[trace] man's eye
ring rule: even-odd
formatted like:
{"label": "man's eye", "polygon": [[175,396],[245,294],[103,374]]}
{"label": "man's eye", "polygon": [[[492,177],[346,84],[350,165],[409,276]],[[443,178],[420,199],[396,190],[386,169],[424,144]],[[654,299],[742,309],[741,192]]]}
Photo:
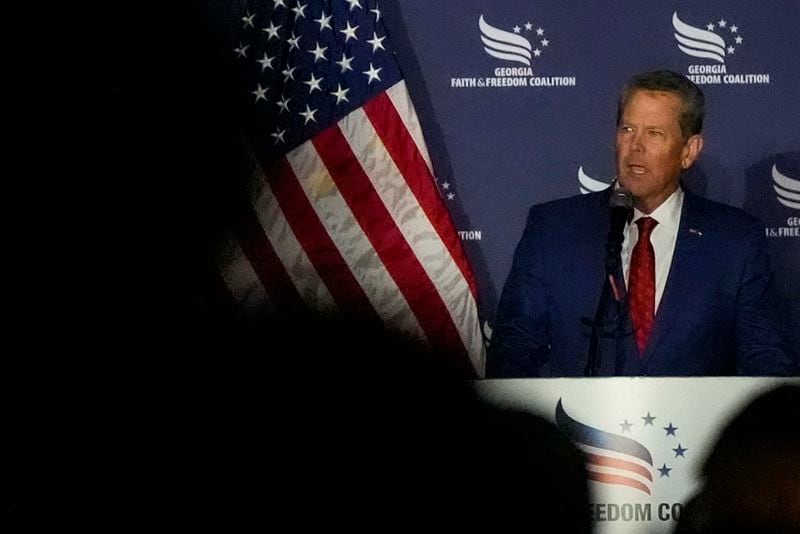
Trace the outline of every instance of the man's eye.
{"label": "man's eye", "polygon": [[629,126],[621,126],[618,130],[622,133],[629,133],[633,131],[633,128]]}
{"label": "man's eye", "polygon": [[663,131],[657,130],[650,130],[649,133],[652,136],[656,137],[660,137],[664,135]]}

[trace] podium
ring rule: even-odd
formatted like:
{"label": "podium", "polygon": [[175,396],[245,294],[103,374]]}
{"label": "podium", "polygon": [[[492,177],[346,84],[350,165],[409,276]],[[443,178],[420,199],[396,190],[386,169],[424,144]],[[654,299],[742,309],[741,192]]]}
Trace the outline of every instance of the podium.
{"label": "podium", "polygon": [[497,406],[513,408],[537,414],[554,423],[586,453],[592,516],[596,533],[672,533],[683,507],[700,488],[699,471],[724,427],[754,398],[783,384],[800,384],[800,378],[736,377],[614,377],[606,378],[512,379],[476,381],[476,389],[483,399]]}

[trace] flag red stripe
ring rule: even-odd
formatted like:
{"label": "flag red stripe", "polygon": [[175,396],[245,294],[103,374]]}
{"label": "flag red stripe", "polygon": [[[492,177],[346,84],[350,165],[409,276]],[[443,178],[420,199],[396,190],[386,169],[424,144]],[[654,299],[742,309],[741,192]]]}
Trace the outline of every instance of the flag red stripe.
{"label": "flag red stripe", "polygon": [[352,151],[339,127],[330,127],[313,138],[313,143],[344,199],[387,270],[406,299],[431,344],[435,349],[461,357],[464,362],[468,362],[467,353],[447,308],[424,269],[401,233]]}
{"label": "flag red stripe", "polygon": [[372,99],[362,107],[411,190],[467,282],[474,298],[477,294],[475,280],[449,212],[436,188],[435,181],[421,153],[388,95],[384,92]]}
{"label": "flag red stripe", "polygon": [[263,230],[250,204],[242,199],[234,210],[234,232],[244,253],[259,279],[264,286],[272,303],[277,307],[296,312],[303,310],[305,306],[300,295]]}
{"label": "flag red stripe", "polygon": [[320,277],[324,282],[340,311],[368,318],[379,325],[380,319],[370,302],[366,294],[347,264],[319,218],[286,158],[281,158],[271,171],[265,170],[269,184],[285,217],[299,242]]}
{"label": "flag red stripe", "polygon": [[602,473],[600,473],[589,471],[588,476],[589,480],[591,480],[602,483],[627,486],[636,489],[640,490],[649,495],[650,495],[650,489],[642,483],[638,481],[625,476]]}
{"label": "flag red stripe", "polygon": [[618,468],[634,472],[652,481],[652,475],[650,471],[641,465],[632,462],[593,454],[586,454],[586,463],[602,466]]}

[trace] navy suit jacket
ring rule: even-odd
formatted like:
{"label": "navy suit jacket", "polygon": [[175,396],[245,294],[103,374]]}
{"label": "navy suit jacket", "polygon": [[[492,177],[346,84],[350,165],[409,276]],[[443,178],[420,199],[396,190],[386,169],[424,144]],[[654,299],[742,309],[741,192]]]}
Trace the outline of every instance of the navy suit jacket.
{"label": "navy suit jacket", "polygon": [[[686,190],[673,258],[648,344],[641,356],[633,338],[629,312],[625,301],[609,310],[617,319],[601,337],[599,376],[625,376],[790,375],[796,370],[772,321],[770,284],[771,276],[763,228],[742,210],[707,200]],[[545,203],[532,207],[499,303],[487,361],[487,377],[583,376],[588,354],[591,329],[580,319],[594,317],[605,277],[605,243],[609,225],[609,190]]]}

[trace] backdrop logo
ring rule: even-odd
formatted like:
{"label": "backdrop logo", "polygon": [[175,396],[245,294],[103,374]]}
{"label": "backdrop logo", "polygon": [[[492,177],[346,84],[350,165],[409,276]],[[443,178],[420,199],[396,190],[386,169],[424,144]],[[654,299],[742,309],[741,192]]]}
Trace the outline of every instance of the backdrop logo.
{"label": "backdrop logo", "polygon": [[688,447],[683,446],[678,426],[669,420],[667,426],[663,426],[662,417],[648,413],[630,421],[626,418],[618,424],[620,432],[611,432],[581,421],[567,413],[560,398],[554,411],[556,424],[584,453],[589,481],[594,483],[615,486],[630,493],[620,493],[634,502],[608,503],[594,503],[592,509],[595,516],[602,510],[603,520],[611,520],[608,516],[609,510],[616,510],[617,520],[628,521],[671,521],[680,515],[681,503],[660,503],[652,499],[658,488],[670,482],[671,477],[684,468]]}
{"label": "backdrop logo", "polygon": [[[496,58],[514,62],[518,62],[530,67],[533,47],[528,39],[520,35],[520,27],[516,25],[515,29],[516,33],[505,31],[490,25],[485,20],[482,13],[479,18],[479,26],[481,33],[481,41],[483,42],[486,53]],[[532,28],[532,23],[528,23],[525,30],[529,32]],[[541,50],[537,48],[537,57],[541,54]]]}
{"label": "backdrop logo", "polygon": [[[796,210],[800,210],[800,180],[792,178],[783,173],[773,164],[771,173],[773,182],[773,188],[776,193],[776,198],[779,203],[789,208]],[[765,228],[767,237],[778,238],[788,237],[793,238],[800,237],[800,216],[792,216],[787,219],[786,226]]]}
{"label": "backdrop logo", "polygon": [[690,64],[686,74],[695,84],[716,85],[730,85],[770,84],[769,73],[728,73],[728,60],[740,53],[745,44],[745,38],[737,24],[723,17],[700,26],[696,26],[681,19],[677,12],[674,12],[672,18],[673,33],[678,49],[686,55],[703,63]]}
{"label": "backdrop logo", "polygon": [[484,53],[493,59],[494,67],[490,72],[480,73],[484,75],[451,77],[451,88],[548,88],[577,86],[576,76],[539,76],[534,74],[534,62],[543,57],[551,47],[550,34],[541,26],[529,20],[523,23],[504,29],[496,21],[488,22],[482,13],[477,20],[476,38],[480,40]]}
{"label": "backdrop logo", "polygon": [[783,174],[778,170],[776,165],[772,166],[772,176],[774,183],[773,187],[777,194],[778,201],[785,206],[796,209],[800,209],[800,180],[793,179]]}
{"label": "backdrop logo", "polygon": [[604,182],[593,178],[584,173],[583,166],[580,166],[578,170],[578,175],[579,189],[581,194],[586,194],[594,192],[599,192],[604,190],[611,186],[611,183]]}

